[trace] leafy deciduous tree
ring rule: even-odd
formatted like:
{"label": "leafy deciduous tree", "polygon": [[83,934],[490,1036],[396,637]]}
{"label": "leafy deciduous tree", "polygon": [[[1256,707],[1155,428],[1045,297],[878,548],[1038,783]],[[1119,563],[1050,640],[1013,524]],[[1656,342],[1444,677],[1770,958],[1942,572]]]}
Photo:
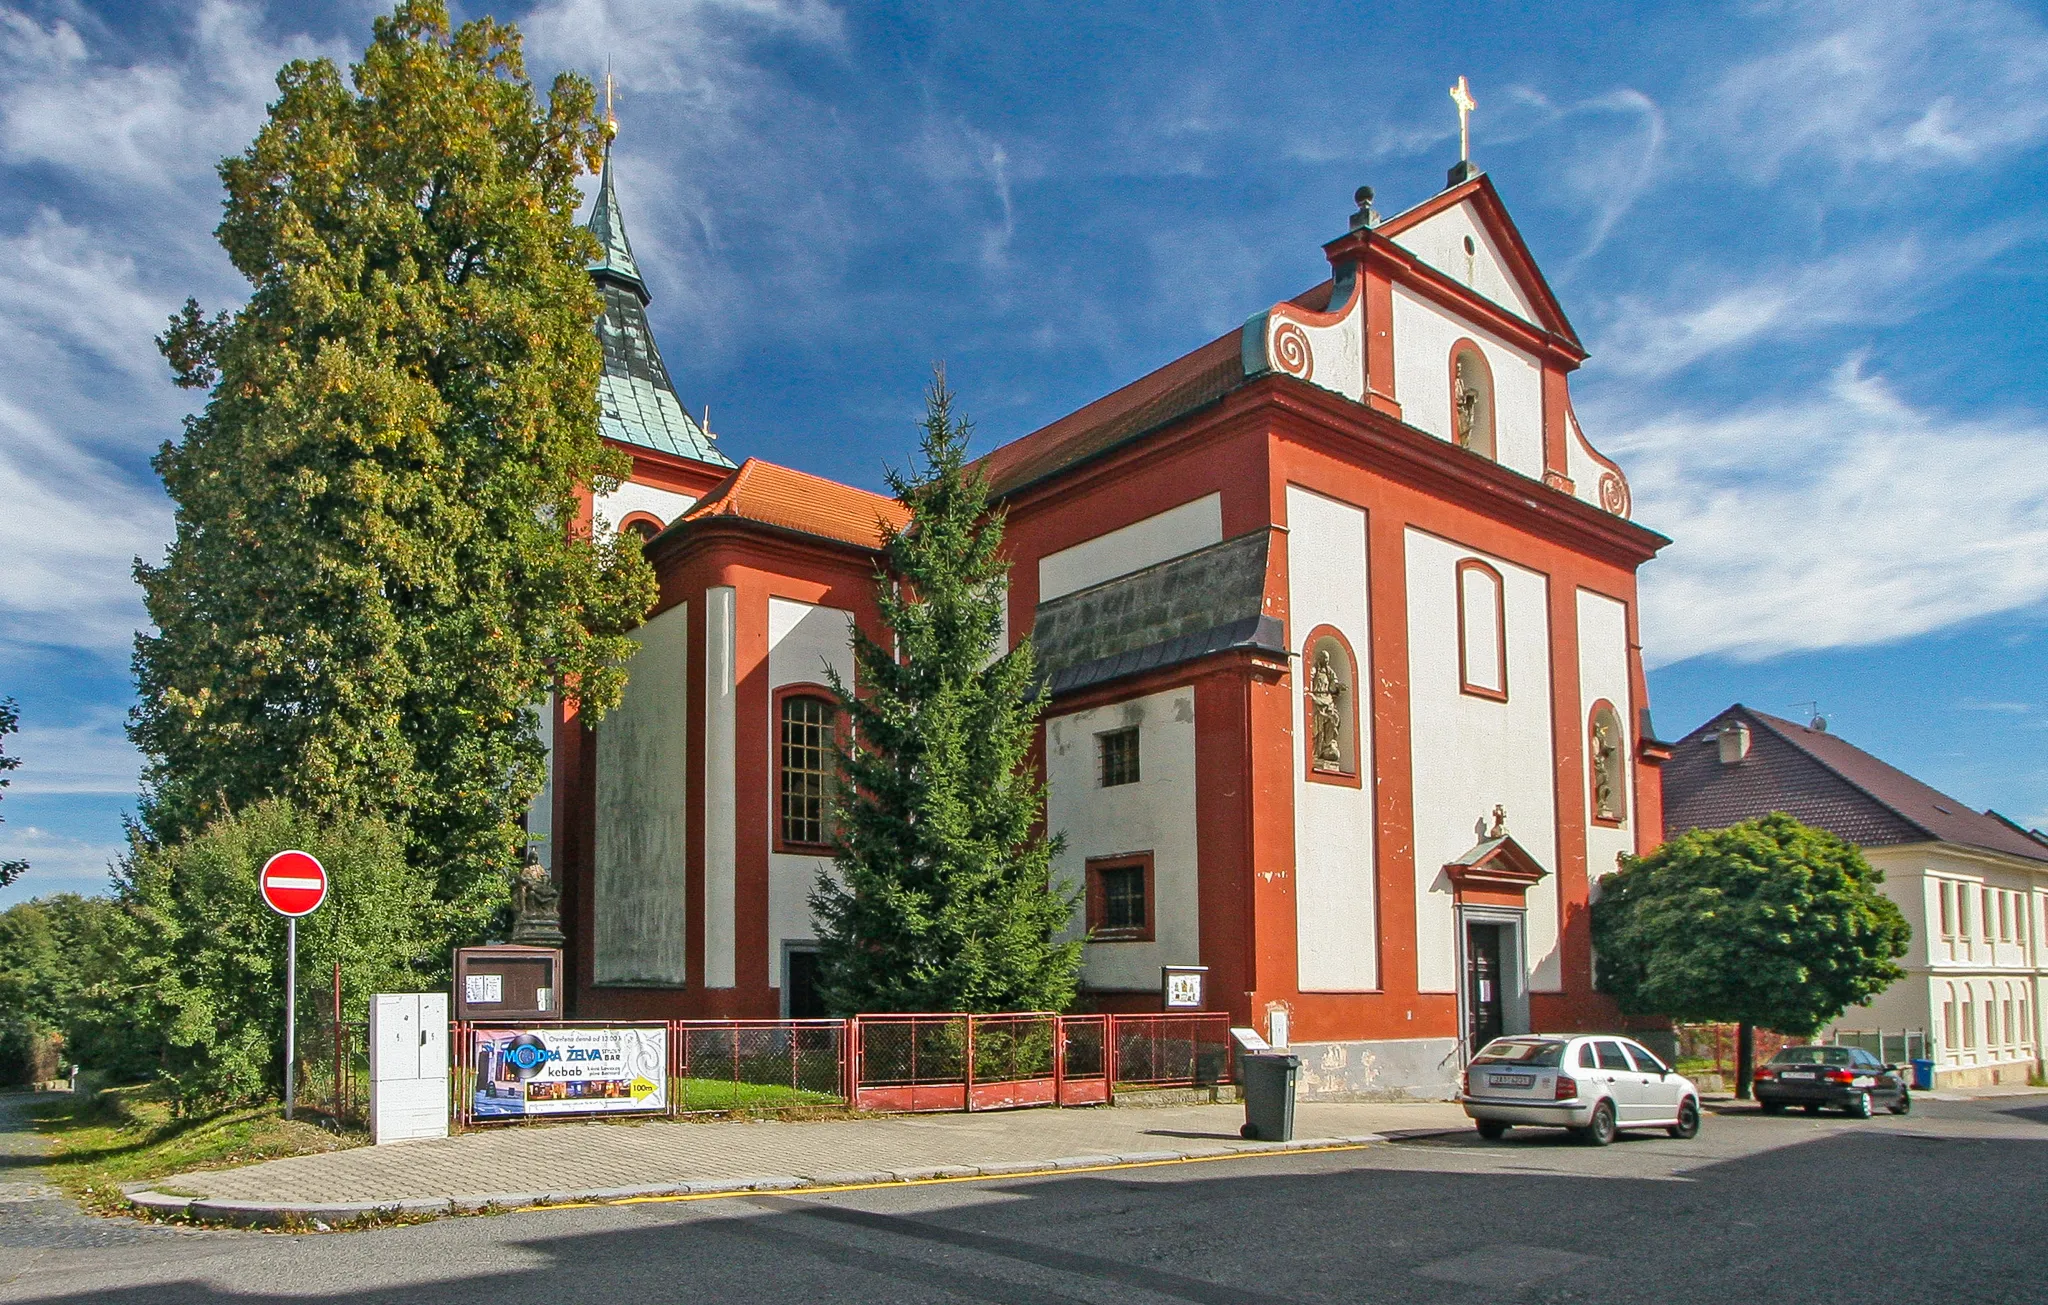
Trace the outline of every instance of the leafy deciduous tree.
{"label": "leafy deciduous tree", "polygon": [[320,816],[280,798],[219,818],[199,834],[174,845],[139,838],[118,876],[121,900],[134,921],[125,959],[126,979],[143,994],[142,1024],[164,1048],[164,1067],[185,1100],[231,1101],[254,1098],[281,1090],[287,921],[264,905],[256,884],[262,864],[278,851],[296,847],[320,859],[330,878],[329,900],[299,923],[299,1009],[306,1013],[324,1006],[334,962],[341,962],[346,1019],[364,1019],[368,995],[377,991],[416,991],[447,963],[436,947],[456,906],[432,901],[426,881],[407,865],[402,832],[376,816]]}
{"label": "leafy deciduous tree", "polygon": [[1029,757],[1041,703],[1030,641],[991,659],[1002,635],[1007,567],[1000,554],[1004,519],[990,510],[985,482],[964,466],[969,424],[956,418],[942,372],[928,389],[920,473],[890,473],[889,486],[912,516],[908,529],[889,532],[876,600],[895,647],[854,632],[856,685],[832,684],[850,728],[838,737],[840,780],[834,803],[837,876],[822,873],[810,899],[821,922],[821,985],[828,1005],[840,1011],[1065,1009],[1075,993],[1080,945],[1052,939],[1071,919],[1076,897],[1049,881],[1050,862],[1059,844],[1040,830],[1045,795]]}
{"label": "leafy deciduous tree", "polygon": [[136,566],[155,632],[138,637],[132,735],[149,760],[143,818],[149,836],[170,845],[273,793],[322,812],[376,811],[410,834],[412,860],[433,878],[454,940],[477,933],[503,901],[524,808],[542,782],[542,756],[529,708],[554,687],[598,714],[618,699],[633,626],[652,603],[652,578],[633,541],[598,540],[577,525],[580,490],[613,486],[625,467],[597,433],[598,299],[584,270],[596,247],[575,222],[578,173],[598,165],[602,136],[589,83],[564,74],[541,105],[525,74],[518,31],[486,17],[452,32],[441,0],[406,0],[375,24],[373,41],[347,82],[329,60],[293,61],[279,73],[280,96],[250,148],[221,164],[226,214],[215,234],[254,289],[242,308],[210,318],[189,302],[159,342],[181,385],[212,391],[204,409],[154,463],[176,505],[176,537],[163,564]]}
{"label": "leafy deciduous tree", "polygon": [[1878,887],[1883,877],[1853,845],[1780,812],[1723,829],[1687,831],[1642,858],[1625,858],[1620,872],[1603,880],[1590,920],[1599,962],[1598,986],[1631,1014],[1663,1014],[1684,1021],[1736,1022],[1741,1030],[1737,1093],[1748,1095],[1756,1026],[1804,1036],[1887,987],[1904,973],[1896,959],[1906,953],[1911,929],[1900,910]]}

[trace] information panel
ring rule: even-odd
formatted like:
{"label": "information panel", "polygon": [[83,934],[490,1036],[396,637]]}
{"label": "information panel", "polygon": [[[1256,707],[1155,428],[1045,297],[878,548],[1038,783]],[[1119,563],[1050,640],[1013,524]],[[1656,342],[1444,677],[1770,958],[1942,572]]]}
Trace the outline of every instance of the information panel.
{"label": "information panel", "polygon": [[666,1026],[582,1027],[543,1025],[530,1028],[476,1029],[473,1113],[477,1119],[549,1115],[655,1112],[667,1110],[668,1039]]}

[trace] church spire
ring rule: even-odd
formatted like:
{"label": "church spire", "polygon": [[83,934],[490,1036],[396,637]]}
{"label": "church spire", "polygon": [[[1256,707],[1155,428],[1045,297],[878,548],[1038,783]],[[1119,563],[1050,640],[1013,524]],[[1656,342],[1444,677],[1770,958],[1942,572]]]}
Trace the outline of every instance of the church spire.
{"label": "church spire", "polygon": [[610,135],[608,130],[599,190],[587,226],[599,243],[600,255],[588,268],[601,285],[608,279],[624,284],[634,290],[645,305],[651,298],[639,271],[628,239],[613,183]]}
{"label": "church spire", "polygon": [[651,298],[630,248],[614,184],[611,144],[617,126],[611,115],[610,82],[607,76],[605,155],[598,192],[586,227],[598,241],[599,253],[588,269],[602,297],[605,308],[596,325],[605,363],[599,387],[601,433],[608,438],[726,468],[733,466],[706,431],[682,406],[656,344],[644,309]]}

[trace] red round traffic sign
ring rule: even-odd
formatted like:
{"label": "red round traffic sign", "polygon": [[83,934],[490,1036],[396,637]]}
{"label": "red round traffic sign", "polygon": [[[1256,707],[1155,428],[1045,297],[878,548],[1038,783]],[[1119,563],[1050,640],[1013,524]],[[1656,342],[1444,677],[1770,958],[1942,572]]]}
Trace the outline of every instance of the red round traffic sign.
{"label": "red round traffic sign", "polygon": [[313,856],[298,850],[287,850],[274,855],[265,864],[259,876],[259,884],[266,903],[274,910],[287,917],[300,917],[310,914],[324,902],[328,887],[327,875],[323,867]]}

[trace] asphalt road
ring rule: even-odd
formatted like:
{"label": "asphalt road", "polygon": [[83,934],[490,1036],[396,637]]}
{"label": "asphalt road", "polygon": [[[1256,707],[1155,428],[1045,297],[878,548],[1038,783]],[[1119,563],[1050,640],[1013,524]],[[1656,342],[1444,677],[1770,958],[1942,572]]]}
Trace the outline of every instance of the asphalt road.
{"label": "asphalt road", "polygon": [[29,1199],[0,1204],[0,1301],[88,1301],[110,1305],[176,1305],[187,1302],[491,1302],[495,1305],[686,1302],[1180,1302],[1747,1301],[2048,1302],[2048,1094],[1962,1102],[1920,1101],[1909,1118],[1764,1117],[1747,1108],[1710,1114],[1698,1139],[1627,1138],[1601,1151],[1540,1131],[1489,1144],[1470,1134],[1414,1139],[1363,1150],[805,1196],[771,1196],[527,1212],[352,1233],[167,1232],[55,1213]]}

